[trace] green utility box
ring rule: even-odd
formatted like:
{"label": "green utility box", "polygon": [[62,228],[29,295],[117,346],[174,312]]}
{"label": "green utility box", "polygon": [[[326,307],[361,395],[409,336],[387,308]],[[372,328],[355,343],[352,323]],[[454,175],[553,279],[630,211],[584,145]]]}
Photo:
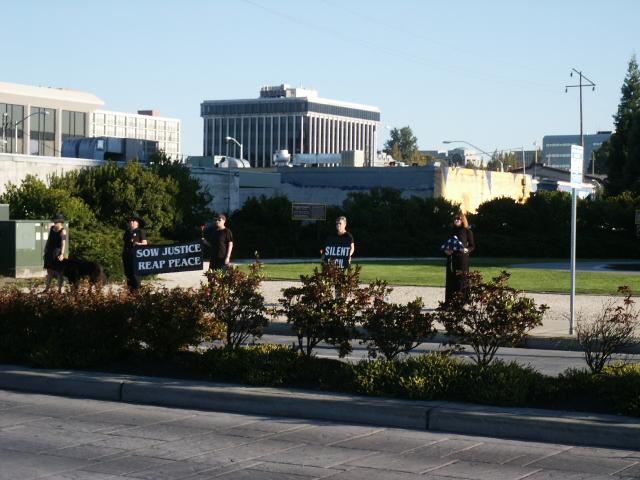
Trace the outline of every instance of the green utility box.
{"label": "green utility box", "polygon": [[[24,278],[44,276],[43,261],[44,249],[52,223],[48,220],[0,220],[0,259],[0,275],[18,278]],[[64,251],[69,252],[69,241],[67,237],[67,247]],[[67,232],[69,227],[65,225]]]}

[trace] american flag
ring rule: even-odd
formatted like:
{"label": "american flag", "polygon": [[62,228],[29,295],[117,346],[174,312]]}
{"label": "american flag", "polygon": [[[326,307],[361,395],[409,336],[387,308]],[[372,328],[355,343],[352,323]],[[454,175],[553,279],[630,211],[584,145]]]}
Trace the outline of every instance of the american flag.
{"label": "american flag", "polygon": [[465,247],[455,234],[453,236],[446,240],[441,247],[441,249],[444,253],[445,250],[451,250],[454,252],[464,252]]}

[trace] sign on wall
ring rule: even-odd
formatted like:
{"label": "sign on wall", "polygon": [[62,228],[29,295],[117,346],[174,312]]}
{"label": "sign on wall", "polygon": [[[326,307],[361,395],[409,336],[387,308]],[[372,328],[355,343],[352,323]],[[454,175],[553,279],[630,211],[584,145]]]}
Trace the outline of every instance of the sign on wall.
{"label": "sign on wall", "polygon": [[134,274],[140,276],[184,271],[203,270],[203,251],[201,242],[199,241],[186,242],[169,245],[143,245],[134,247]]}
{"label": "sign on wall", "polygon": [[302,203],[292,203],[292,220],[326,220],[326,204]]}

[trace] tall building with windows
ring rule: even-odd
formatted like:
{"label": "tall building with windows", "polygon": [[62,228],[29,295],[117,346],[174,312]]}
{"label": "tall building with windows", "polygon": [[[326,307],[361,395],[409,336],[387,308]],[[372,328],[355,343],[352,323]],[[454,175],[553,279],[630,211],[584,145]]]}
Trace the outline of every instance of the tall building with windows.
{"label": "tall building with windows", "polygon": [[173,158],[180,158],[180,121],[173,118],[160,117],[157,111],[139,111],[138,114],[96,110],[92,115],[90,136],[95,137],[105,136],[109,137],[128,138],[157,141],[158,148]]}
{"label": "tall building with windows", "polygon": [[[580,145],[581,140],[579,135],[548,135],[543,137],[543,152],[544,164],[553,167],[569,170],[571,169],[571,145]],[[611,137],[612,131],[600,131],[595,134],[584,134],[584,157],[583,172],[587,173],[593,159],[593,155],[602,145],[606,141]]]}
{"label": "tall building with windows", "polygon": [[296,88],[284,85],[261,87],[259,98],[235,100],[208,100],[201,103],[201,115],[204,121],[203,152],[205,156],[224,155],[240,157],[240,149],[235,143],[226,141],[229,136],[242,145],[242,156],[254,167],[267,167],[272,165],[273,154],[280,150],[287,150],[291,154],[330,154],[350,150],[364,150],[365,165],[372,165],[376,151],[377,126],[380,120],[380,112],[377,107],[320,98],[315,90]]}
{"label": "tall building with windows", "polygon": [[159,117],[155,111],[146,111],[133,114],[100,110],[104,103],[101,99],[91,93],[65,88],[56,88],[24,85],[0,82],[0,153],[14,153],[44,156],[61,156],[62,144],[67,138],[105,136],[158,141],[158,147],[176,159],[180,157],[180,143],[181,139],[180,120],[172,118]]}

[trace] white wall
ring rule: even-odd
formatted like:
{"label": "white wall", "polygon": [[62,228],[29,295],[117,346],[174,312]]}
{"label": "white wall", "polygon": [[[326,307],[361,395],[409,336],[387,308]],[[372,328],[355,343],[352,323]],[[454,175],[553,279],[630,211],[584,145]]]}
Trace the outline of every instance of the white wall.
{"label": "white wall", "polygon": [[28,174],[36,176],[46,183],[48,183],[49,177],[54,174],[62,175],[68,172],[78,170],[84,168],[102,165],[104,161],[61,157],[53,157],[13,154],[0,154],[0,194],[4,193],[7,183],[20,184]]}

